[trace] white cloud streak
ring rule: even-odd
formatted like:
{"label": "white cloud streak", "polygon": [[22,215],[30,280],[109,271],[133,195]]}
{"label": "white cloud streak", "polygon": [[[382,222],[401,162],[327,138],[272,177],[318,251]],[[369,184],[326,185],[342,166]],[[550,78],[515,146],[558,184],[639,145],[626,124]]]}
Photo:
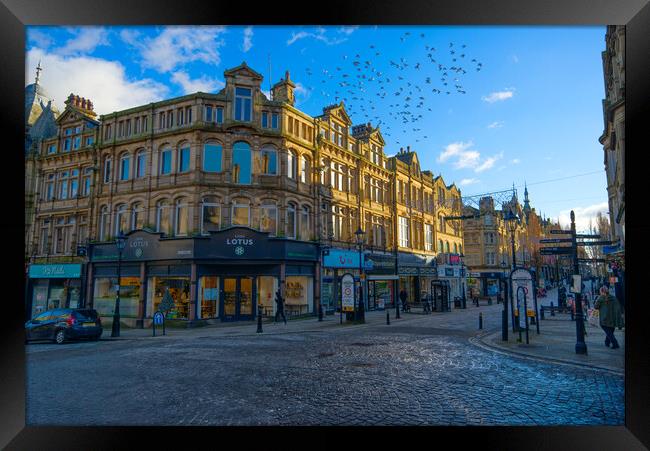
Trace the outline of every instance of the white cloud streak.
{"label": "white cloud streak", "polygon": [[219,48],[224,45],[224,41],[218,38],[227,31],[225,27],[211,26],[197,26],[179,27],[174,26],[166,28],[154,38],[145,37],[139,32],[126,30],[121,33],[121,38],[128,44],[140,51],[142,68],[152,68],[162,73],[173,71],[178,66],[189,62],[200,61],[217,67],[221,62]]}
{"label": "white cloud streak", "polygon": [[503,91],[492,92],[487,96],[482,96],[482,100],[489,103],[493,103],[506,100],[512,98],[514,94],[514,89],[510,88]]}
{"label": "white cloud streak", "polygon": [[453,142],[446,146],[438,158],[438,162],[443,163],[453,158],[453,166],[457,169],[472,169],[477,173],[483,172],[493,167],[496,161],[503,157],[503,152],[483,160],[482,161],[480,152],[472,148],[474,144],[472,141],[464,142]]}
{"label": "white cloud streak", "polygon": [[495,121],[488,125],[487,128],[494,129],[503,127],[504,123],[503,121]]}
{"label": "white cloud streak", "polygon": [[253,28],[251,27],[246,27],[243,32],[244,36],[242,47],[242,49],[244,53],[248,52],[252,47],[253,46],[252,39],[254,33],[253,32]]}
{"label": "white cloud streak", "polygon": [[[589,220],[592,219],[593,223],[595,223],[596,217],[599,212],[606,216],[608,212],[608,204],[606,201],[601,203],[595,204],[584,207],[574,207],[573,210],[575,214],[576,226],[576,230],[579,232],[587,232],[589,227]],[[559,216],[560,223],[567,228],[569,227],[571,222],[570,217],[570,213],[571,209],[560,211]]]}
{"label": "white cloud streak", "polygon": [[[343,38],[330,38],[326,36],[326,30],[320,26],[315,33],[303,31],[297,32],[292,32],[292,36],[287,42],[287,47],[293,44],[298,40],[306,38],[313,38],[322,42],[328,45],[335,45],[347,41],[347,37]],[[348,35],[351,33],[342,33]]]}
{"label": "white cloud streak", "polygon": [[480,182],[480,180],[473,178],[464,178],[466,179],[462,179],[459,183],[459,185],[464,186],[475,184]]}
{"label": "white cloud streak", "polygon": [[54,50],[54,53],[65,56],[70,55],[78,55],[91,53],[99,46],[105,46],[110,44],[108,38],[109,33],[108,30],[102,27],[82,27],[80,28],[71,28],[67,30],[74,35],[63,45],[64,46]]}

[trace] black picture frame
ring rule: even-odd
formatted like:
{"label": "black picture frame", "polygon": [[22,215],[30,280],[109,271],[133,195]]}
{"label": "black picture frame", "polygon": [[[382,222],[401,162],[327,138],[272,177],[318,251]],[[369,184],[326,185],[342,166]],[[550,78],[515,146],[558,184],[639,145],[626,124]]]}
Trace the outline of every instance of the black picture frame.
{"label": "black picture frame", "polygon": [[[444,427],[409,429],[395,428],[366,428],[362,431],[381,440],[384,445],[416,444],[416,439],[424,439],[423,446],[442,445],[462,449],[473,440],[483,449],[515,449],[630,450],[650,447],[650,418],[648,328],[644,323],[650,316],[642,278],[643,236],[650,232],[650,220],[643,218],[640,197],[648,188],[642,185],[643,149],[647,149],[647,115],[650,103],[650,32],[650,4],[645,0],[618,2],[603,0],[559,0],[528,2],[505,0],[474,2],[470,0],[424,1],[332,1],[321,4],[302,2],[268,2],[250,7],[234,2],[198,1],[168,2],[152,0],[133,2],[108,2],[72,0],[0,0],[0,37],[3,65],[0,75],[3,102],[0,115],[4,130],[4,156],[16,170],[6,171],[2,177],[5,187],[3,226],[3,276],[11,294],[3,298],[2,359],[0,366],[0,446],[6,449],[115,449],[156,445],[168,447],[175,441],[188,447],[197,447],[197,439],[224,445],[224,434],[231,434],[224,428],[207,428],[25,427],[25,360],[23,340],[24,293],[18,288],[25,277],[25,268],[13,263],[24,254],[24,243],[14,238],[25,232],[11,212],[21,212],[25,198],[15,194],[24,181],[19,168],[24,167],[23,151],[24,143],[23,127],[25,72],[25,26],[32,25],[269,24],[531,25],[626,25],[626,132],[631,162],[626,178],[632,225],[627,227],[627,244],[629,302],[626,308],[625,427]],[[347,441],[341,433],[353,438],[349,428],[330,428],[314,431],[301,438],[278,428],[260,428],[232,438],[246,445],[257,443],[311,446],[316,442],[323,446],[337,446]]]}

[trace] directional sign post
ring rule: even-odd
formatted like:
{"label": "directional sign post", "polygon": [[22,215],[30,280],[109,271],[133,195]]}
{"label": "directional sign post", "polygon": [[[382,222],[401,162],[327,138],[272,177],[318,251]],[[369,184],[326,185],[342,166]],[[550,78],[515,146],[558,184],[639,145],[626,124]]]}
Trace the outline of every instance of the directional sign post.
{"label": "directional sign post", "polygon": [[567,255],[575,253],[573,247],[546,247],[540,249],[540,254],[543,255],[554,255],[563,254]]}
{"label": "directional sign post", "polygon": [[553,239],[542,239],[541,238],[540,243],[546,244],[555,243],[571,243],[573,239],[569,238],[555,238]]}
{"label": "directional sign post", "polygon": [[567,230],[551,230],[550,233],[553,234],[572,234],[572,232],[571,230],[565,231]]}

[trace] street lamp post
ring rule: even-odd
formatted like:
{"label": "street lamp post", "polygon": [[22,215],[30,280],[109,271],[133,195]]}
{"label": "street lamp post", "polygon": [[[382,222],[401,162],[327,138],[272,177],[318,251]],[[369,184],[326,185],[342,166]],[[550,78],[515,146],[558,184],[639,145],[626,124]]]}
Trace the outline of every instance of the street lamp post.
{"label": "street lamp post", "polygon": [[[575,304],[576,333],[577,339],[575,347],[575,352],[578,354],[587,354],[587,347],[584,338],[584,332],[585,334],[583,315],[580,286],[575,294]],[[575,215],[572,209],[570,213],[571,223],[571,228],[573,243],[572,243],[574,251],[573,258],[574,268],[573,266],[574,274],[579,275],[579,263],[577,257],[576,227],[575,224]]]}
{"label": "street lamp post", "polygon": [[118,259],[117,282],[117,292],[112,325],[111,337],[120,337],[120,289],[121,269],[121,265],[122,253],[124,249],[126,244],[126,240],[123,234],[120,232],[116,238],[116,241],[115,241],[118,252]]}
{"label": "street lamp post", "polygon": [[503,286],[502,291],[502,300],[503,304],[502,317],[502,341],[508,341],[508,315],[507,308],[508,304],[507,297],[508,284],[505,275],[505,270],[507,266],[505,259],[501,263],[501,267],[503,268],[504,272],[502,279]]}
{"label": "street lamp post", "polygon": [[466,298],[465,287],[466,277],[464,261],[464,254],[461,253],[460,256],[461,265],[460,272],[461,279],[462,299],[461,298],[462,304],[462,308],[466,310]]}
{"label": "street lamp post", "polygon": [[363,252],[363,237],[365,233],[360,226],[356,232],[355,232],[357,244],[359,249],[359,306],[357,312],[357,321],[361,323],[365,323],[365,317],[363,299],[363,258],[362,260]]}
{"label": "street lamp post", "polygon": [[[515,233],[518,223],[518,219],[516,215],[509,209],[504,219],[508,222],[508,226],[511,233],[512,257],[512,270],[516,269],[515,237]],[[502,312],[502,340],[507,342],[508,338],[508,334],[507,330],[508,326],[508,321],[507,302],[504,301],[504,308]]]}

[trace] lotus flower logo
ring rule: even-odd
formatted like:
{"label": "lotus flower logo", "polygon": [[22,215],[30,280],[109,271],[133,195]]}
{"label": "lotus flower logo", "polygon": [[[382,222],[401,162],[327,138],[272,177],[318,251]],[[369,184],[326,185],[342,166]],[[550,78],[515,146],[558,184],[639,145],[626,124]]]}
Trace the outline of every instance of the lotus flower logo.
{"label": "lotus flower logo", "polygon": [[239,256],[243,255],[244,253],[244,248],[241,246],[237,246],[235,249],[235,253]]}

